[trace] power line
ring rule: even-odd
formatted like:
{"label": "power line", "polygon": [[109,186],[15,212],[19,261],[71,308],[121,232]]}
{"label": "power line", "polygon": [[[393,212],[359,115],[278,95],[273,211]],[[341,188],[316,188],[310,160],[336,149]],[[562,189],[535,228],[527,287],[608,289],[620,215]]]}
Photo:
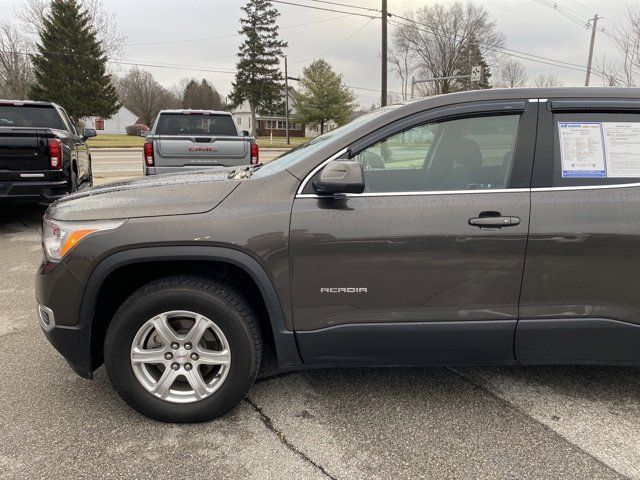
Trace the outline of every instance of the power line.
{"label": "power line", "polygon": [[292,61],[291,63],[297,64],[315,60],[316,59],[324,56],[333,51],[348,41],[369,25],[374,19],[369,19],[369,20],[345,38],[328,50],[314,57],[308,59]]}
{"label": "power line", "polygon": [[553,9],[566,18],[580,26],[586,28],[588,25],[588,21],[573,11],[561,6],[557,2],[550,0],[532,0],[535,2],[542,5]]}
{"label": "power line", "polygon": [[373,19],[381,17],[360,13],[350,12],[343,10],[332,9],[328,8],[302,4],[288,1],[280,0],[272,0],[272,2],[277,3],[295,6],[324,11],[336,12],[355,16],[359,16]]}
{"label": "power line", "polygon": [[576,0],[570,0],[574,3],[582,8],[586,11],[588,11],[591,15],[592,11],[593,10],[580,1]]}
{"label": "power line", "polygon": [[[227,70],[211,67],[205,67],[192,65],[180,64],[159,63],[146,61],[130,60],[125,59],[123,60],[107,60],[108,63],[131,66],[172,69],[179,70],[187,70],[214,73],[231,74],[235,74],[236,70]],[[70,57],[89,57],[89,55],[83,55],[81,54],[49,51],[40,52],[49,55],[56,55]],[[26,51],[4,50],[0,50],[0,52],[23,55],[28,56],[33,54]]]}
{"label": "power line", "polygon": [[346,7],[356,9],[375,12],[380,13],[380,10],[375,9],[356,5],[342,2],[340,3],[330,1],[326,0],[307,0],[313,2],[325,4],[334,5],[342,7]]}
{"label": "power line", "polygon": [[[124,44],[128,47],[135,46],[163,45],[168,44],[173,44],[186,43],[219,39],[238,37],[243,34],[238,33],[225,35],[202,37],[196,38],[165,41],[154,42],[132,43]],[[315,24],[328,22],[350,17],[350,14],[309,22],[293,25],[279,27],[280,30],[295,28]]]}
{"label": "power line", "polygon": [[[488,42],[476,41],[480,45],[484,45],[486,49],[494,51],[525,60],[538,63],[546,64],[552,66],[584,72],[586,72],[586,66],[582,65],[537,55],[504,47],[499,47]],[[412,23],[413,25],[404,24],[396,22],[395,26],[406,26],[426,33],[430,33],[434,35],[439,35],[435,28],[429,26],[429,31],[415,25],[423,25],[412,19],[398,15],[392,14],[392,16]],[[460,38],[460,35],[454,35],[453,37]]]}

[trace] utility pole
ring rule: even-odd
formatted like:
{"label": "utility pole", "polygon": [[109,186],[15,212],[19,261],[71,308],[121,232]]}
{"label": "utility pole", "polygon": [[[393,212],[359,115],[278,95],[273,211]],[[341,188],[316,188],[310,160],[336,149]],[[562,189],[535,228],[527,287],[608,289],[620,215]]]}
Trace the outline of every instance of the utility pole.
{"label": "utility pole", "polygon": [[289,120],[289,103],[288,72],[288,64],[287,57],[285,54],[284,58],[285,76],[285,121],[286,141],[287,145],[290,145]]}
{"label": "utility pole", "polygon": [[381,10],[382,18],[382,33],[381,70],[381,107],[387,106],[387,20],[388,16],[387,5],[387,0],[382,0],[382,6]]}
{"label": "utility pole", "polygon": [[587,68],[585,83],[585,86],[589,86],[590,79],[592,66],[593,53],[595,40],[597,23],[600,17],[596,13],[591,21],[592,23],[592,29],[590,45],[589,52]]}

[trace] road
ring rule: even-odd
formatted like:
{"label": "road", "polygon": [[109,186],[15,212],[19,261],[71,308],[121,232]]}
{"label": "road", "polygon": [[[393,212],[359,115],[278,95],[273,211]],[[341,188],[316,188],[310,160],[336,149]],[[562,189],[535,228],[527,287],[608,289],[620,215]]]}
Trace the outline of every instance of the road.
{"label": "road", "polygon": [[[142,153],[141,149],[133,148],[111,149],[102,149],[94,148],[92,151],[94,182],[97,185],[108,182],[142,175]],[[262,149],[260,153],[260,160],[263,162],[268,162],[285,151],[281,149]]]}
{"label": "road", "polygon": [[[579,479],[640,478],[640,369],[592,367],[343,369],[274,374],[272,358],[266,361],[259,380],[243,402],[226,417],[200,425],[169,425],[149,420],[128,408],[109,384],[103,367],[97,371],[95,381],[84,380],[73,374],[59,354],[46,342],[35,319],[33,274],[41,258],[39,234],[40,207],[3,207],[0,211],[0,344],[0,364],[5,372],[0,387],[0,430],[0,478],[105,478],[340,479],[469,479],[482,478]],[[135,156],[95,155],[96,169],[104,179],[134,175]]]}

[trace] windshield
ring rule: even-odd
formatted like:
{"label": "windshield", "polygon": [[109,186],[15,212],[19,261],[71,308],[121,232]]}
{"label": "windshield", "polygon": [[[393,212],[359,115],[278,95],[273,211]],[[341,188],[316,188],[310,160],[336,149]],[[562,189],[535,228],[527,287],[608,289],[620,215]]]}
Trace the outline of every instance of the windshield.
{"label": "windshield", "polygon": [[20,127],[65,129],[59,116],[55,108],[51,106],[11,105],[0,105],[0,127]]}
{"label": "windshield", "polygon": [[162,113],[159,118],[157,127],[155,133],[159,135],[208,135],[231,136],[238,136],[238,132],[231,115],[219,114],[195,113]]}
{"label": "windshield", "polygon": [[299,146],[292,149],[256,170],[252,176],[259,177],[276,173],[286,169],[311,155],[322,148],[332,140],[337,140],[351,133],[363,125],[389,111],[402,105],[392,105],[361,116],[347,124],[343,126],[319,136]]}

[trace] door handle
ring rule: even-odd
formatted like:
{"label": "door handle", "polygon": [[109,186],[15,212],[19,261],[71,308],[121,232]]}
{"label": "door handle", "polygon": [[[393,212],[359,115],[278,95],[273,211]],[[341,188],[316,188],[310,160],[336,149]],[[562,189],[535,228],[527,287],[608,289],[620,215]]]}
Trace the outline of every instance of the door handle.
{"label": "door handle", "polygon": [[484,216],[480,215],[482,216],[469,219],[468,223],[472,226],[476,226],[482,228],[500,228],[505,227],[516,226],[520,224],[520,218],[511,216]]}

